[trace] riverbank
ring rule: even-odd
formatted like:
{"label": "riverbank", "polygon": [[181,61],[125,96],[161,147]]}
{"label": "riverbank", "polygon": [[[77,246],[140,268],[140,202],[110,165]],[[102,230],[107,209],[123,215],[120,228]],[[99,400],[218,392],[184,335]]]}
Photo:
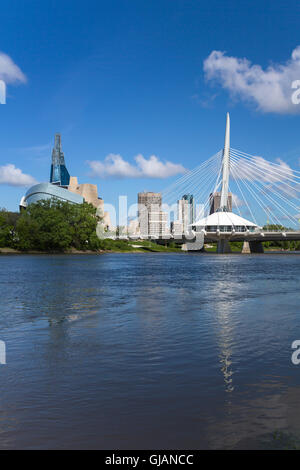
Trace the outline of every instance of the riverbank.
{"label": "riverbank", "polygon": [[149,241],[130,242],[123,240],[107,240],[103,240],[103,246],[96,250],[79,250],[72,248],[62,251],[49,251],[29,250],[23,251],[7,247],[0,248],[0,255],[1,255],[40,254],[42,255],[47,254],[71,254],[69,255],[78,254],[94,254],[117,253],[186,253],[181,250],[181,247],[159,245],[153,242]]}
{"label": "riverbank", "polygon": [[105,253],[105,251],[99,250],[95,251],[89,250],[85,250],[87,251],[72,249],[74,250],[62,251],[42,251],[34,250],[22,251],[6,247],[2,248],[0,248],[0,256],[3,255],[22,255],[26,254],[31,255],[43,255],[47,254],[51,255],[56,254],[54,255],[61,254],[93,254],[100,254]]}
{"label": "riverbank", "polygon": [[[146,249],[138,248],[140,249],[124,250],[98,250],[94,251],[90,250],[76,250],[76,249],[65,251],[39,251],[35,250],[25,251],[21,251],[9,248],[0,248],[0,256],[34,255],[93,255],[116,254],[142,254],[161,253],[172,254],[176,253],[183,254],[195,254],[199,253],[205,255],[216,254],[215,250],[206,249],[200,253],[196,251],[194,252],[190,252],[184,251],[180,249],[170,249],[166,248],[161,250]],[[271,249],[263,251],[265,252],[257,255],[261,256],[265,254],[283,254],[300,255],[300,251],[282,250],[278,250]],[[229,255],[241,255],[246,256],[241,251],[237,251],[233,250]]]}

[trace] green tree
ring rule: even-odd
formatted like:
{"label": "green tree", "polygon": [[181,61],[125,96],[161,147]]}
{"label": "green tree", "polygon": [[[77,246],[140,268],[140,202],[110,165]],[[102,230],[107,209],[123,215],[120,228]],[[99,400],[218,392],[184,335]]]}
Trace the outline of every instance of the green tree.
{"label": "green tree", "polygon": [[96,227],[99,219],[96,215],[96,210],[92,205],[87,203],[79,204],[73,204],[58,200],[50,199],[52,200],[42,200],[29,205],[21,215],[17,222],[17,235],[18,239],[17,244],[19,249],[23,250],[58,251],[65,251],[73,247],[81,250],[92,249],[94,250],[98,248],[98,240],[96,234]]}
{"label": "green tree", "polygon": [[6,217],[5,216],[1,210],[0,215],[0,247],[6,247],[11,246],[12,242],[11,232],[11,228],[7,223]]}
{"label": "green tree", "polygon": [[19,214],[17,213],[10,212],[5,209],[1,209],[0,212],[0,247],[13,247],[15,242],[16,236],[16,225]]}

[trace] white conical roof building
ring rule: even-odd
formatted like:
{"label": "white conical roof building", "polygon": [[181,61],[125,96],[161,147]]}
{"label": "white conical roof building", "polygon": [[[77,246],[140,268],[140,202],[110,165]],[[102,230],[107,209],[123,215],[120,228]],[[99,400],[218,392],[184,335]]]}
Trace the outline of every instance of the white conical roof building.
{"label": "white conical roof building", "polygon": [[240,232],[253,231],[259,228],[255,223],[251,222],[232,212],[218,211],[201,219],[193,224],[193,228],[197,227],[196,231],[200,231],[202,229],[206,231],[213,232],[219,231],[222,232],[232,232],[230,231]]}

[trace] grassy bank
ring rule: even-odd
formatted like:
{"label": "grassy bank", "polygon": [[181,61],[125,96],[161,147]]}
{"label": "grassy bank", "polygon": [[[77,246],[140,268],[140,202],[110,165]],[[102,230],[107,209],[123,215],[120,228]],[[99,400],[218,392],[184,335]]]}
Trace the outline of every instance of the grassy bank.
{"label": "grassy bank", "polygon": [[166,246],[159,245],[150,241],[133,241],[104,239],[106,240],[99,240],[98,246],[94,250],[86,249],[85,250],[72,247],[65,250],[31,250],[33,249],[25,250],[20,250],[9,247],[0,247],[0,255],[19,254],[91,254],[116,253],[137,253],[158,252],[162,253],[175,252],[183,253],[180,246],[173,244]]}
{"label": "grassy bank", "polygon": [[[9,247],[0,247],[0,255],[35,254],[93,254],[116,253],[187,253],[181,250],[181,245],[176,245],[173,241],[168,245],[159,245],[155,242],[142,240],[133,241],[104,239],[106,240],[100,240],[95,249],[78,249],[71,247],[65,250],[55,250],[51,249],[47,250],[36,250],[32,249],[26,250],[20,250]],[[242,243],[236,242],[230,244],[232,254],[233,253],[241,253],[242,249]],[[264,247],[265,253],[280,252],[289,252],[293,250],[286,250],[282,248],[270,247]],[[217,244],[210,244],[205,246],[205,253],[216,253]]]}
{"label": "grassy bank", "polygon": [[120,250],[125,252],[129,251],[140,252],[182,252],[181,246],[171,242],[169,245],[160,245],[154,242],[146,240],[135,241],[117,240],[104,240],[109,243],[106,244],[106,250],[109,250],[111,246],[111,250],[115,251],[116,246]]}
{"label": "grassy bank", "polygon": [[[272,252],[289,252],[300,251],[300,247],[298,242],[289,242],[264,242],[263,245],[265,253]],[[229,242],[232,253],[241,253],[243,246],[243,242]],[[205,251],[209,253],[216,253],[217,247],[217,243],[212,243],[205,246]]]}

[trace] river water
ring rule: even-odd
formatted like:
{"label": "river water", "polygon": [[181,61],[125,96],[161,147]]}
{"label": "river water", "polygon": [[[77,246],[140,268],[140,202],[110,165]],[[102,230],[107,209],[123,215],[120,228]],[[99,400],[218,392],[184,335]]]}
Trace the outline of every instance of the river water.
{"label": "river water", "polygon": [[300,436],[300,367],[291,363],[292,342],[300,338],[300,256],[288,254],[242,255],[186,254],[154,254],[140,254],[1,256],[0,261],[0,339],[6,343],[6,364],[0,365],[0,449],[29,448],[162,449],[271,448],[299,445]]}

